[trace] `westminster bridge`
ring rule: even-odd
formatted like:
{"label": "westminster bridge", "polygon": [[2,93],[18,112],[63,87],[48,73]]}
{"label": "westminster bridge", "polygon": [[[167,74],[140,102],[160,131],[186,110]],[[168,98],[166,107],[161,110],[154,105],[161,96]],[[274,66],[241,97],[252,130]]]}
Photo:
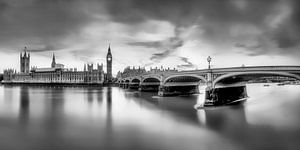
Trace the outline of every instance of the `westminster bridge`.
{"label": "westminster bridge", "polygon": [[[134,89],[138,89],[141,91],[158,91],[158,96],[178,95],[187,94],[204,93],[205,100],[210,101],[218,101],[218,95],[222,94],[236,95],[232,93],[239,91],[238,95],[242,95],[247,96],[246,89],[246,85],[249,81],[253,81],[261,79],[283,79],[300,80],[300,66],[254,66],[252,67],[239,67],[223,68],[219,68],[196,70],[173,72],[147,73],[134,76],[130,76],[118,79],[118,83],[120,87]],[[218,89],[226,89],[222,92]]]}

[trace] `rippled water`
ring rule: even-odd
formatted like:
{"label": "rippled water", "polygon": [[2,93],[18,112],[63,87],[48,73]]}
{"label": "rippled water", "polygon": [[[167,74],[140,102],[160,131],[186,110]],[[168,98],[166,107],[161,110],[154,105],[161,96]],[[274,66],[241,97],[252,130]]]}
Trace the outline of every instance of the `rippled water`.
{"label": "rippled water", "polygon": [[121,89],[117,87],[70,87],[26,86],[0,86],[0,150],[13,149],[29,150],[40,149],[50,150],[85,149],[100,149],[107,150],[112,149],[129,150],[138,149],[136,150],[153,149],[163,150],[170,149],[174,150],[211,149],[226,149],[230,150],[237,149],[300,149],[300,86],[294,85],[277,86],[276,84],[266,87],[261,84],[252,84],[247,86],[249,98],[243,105],[218,107],[198,110],[194,109],[194,105],[201,101],[202,95],[194,95],[186,97],[157,97],[155,93],[147,93]]}

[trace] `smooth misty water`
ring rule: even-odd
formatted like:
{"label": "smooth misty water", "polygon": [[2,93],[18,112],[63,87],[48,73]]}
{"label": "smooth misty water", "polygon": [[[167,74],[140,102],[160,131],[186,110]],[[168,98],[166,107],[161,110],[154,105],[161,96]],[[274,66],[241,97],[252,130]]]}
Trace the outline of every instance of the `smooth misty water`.
{"label": "smooth misty water", "polygon": [[100,149],[107,150],[112,149],[129,150],[160,149],[158,150],[223,149],[233,150],[238,149],[273,149],[299,149],[300,145],[300,86],[294,85],[276,86],[276,84],[266,87],[261,84],[247,85],[249,99],[242,105],[195,110],[194,105],[201,100],[201,94],[187,97],[157,97],[155,93],[142,93],[123,89],[115,87],[111,88],[103,87],[58,87],[36,86],[0,86],[0,150],[22,150],[48,149],[55,150]]}

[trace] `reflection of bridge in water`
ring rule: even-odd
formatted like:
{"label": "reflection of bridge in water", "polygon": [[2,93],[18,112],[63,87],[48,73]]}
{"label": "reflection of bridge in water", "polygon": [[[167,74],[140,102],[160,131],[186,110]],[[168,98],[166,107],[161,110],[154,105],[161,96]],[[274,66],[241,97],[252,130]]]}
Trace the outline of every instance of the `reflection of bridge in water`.
{"label": "reflection of bridge in water", "polygon": [[0,74],[0,83],[3,79],[3,74]]}
{"label": "reflection of bridge in water", "polygon": [[[196,70],[176,72],[171,73],[169,72],[165,72],[154,74],[142,74],[135,76],[131,76],[124,78],[119,78],[118,81],[119,86],[125,88],[138,89],[142,91],[158,91],[158,95],[163,96],[176,95],[201,93],[205,93],[205,98],[206,102],[217,103],[221,102],[219,96],[221,95],[225,96],[225,99],[237,99],[242,98],[247,96],[245,84],[249,81],[264,78],[283,78],[287,79],[300,80],[300,66],[256,66],[252,67],[243,67],[221,68],[210,69]],[[206,88],[198,88],[200,84]]]}

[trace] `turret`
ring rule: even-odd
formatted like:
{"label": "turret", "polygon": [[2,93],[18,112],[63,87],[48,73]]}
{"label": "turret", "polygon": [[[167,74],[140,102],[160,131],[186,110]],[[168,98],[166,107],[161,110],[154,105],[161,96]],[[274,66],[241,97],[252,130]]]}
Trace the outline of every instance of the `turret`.
{"label": "turret", "polygon": [[51,66],[51,68],[55,68],[56,62],[54,52],[53,54]]}
{"label": "turret", "polygon": [[112,56],[111,52],[110,43],[109,45],[106,59],[107,61],[107,82],[110,82],[112,79]]}
{"label": "turret", "polygon": [[20,72],[23,73],[29,73],[30,59],[30,54],[29,52],[27,56],[27,47],[24,47],[24,54],[23,56],[21,51],[20,56]]}

